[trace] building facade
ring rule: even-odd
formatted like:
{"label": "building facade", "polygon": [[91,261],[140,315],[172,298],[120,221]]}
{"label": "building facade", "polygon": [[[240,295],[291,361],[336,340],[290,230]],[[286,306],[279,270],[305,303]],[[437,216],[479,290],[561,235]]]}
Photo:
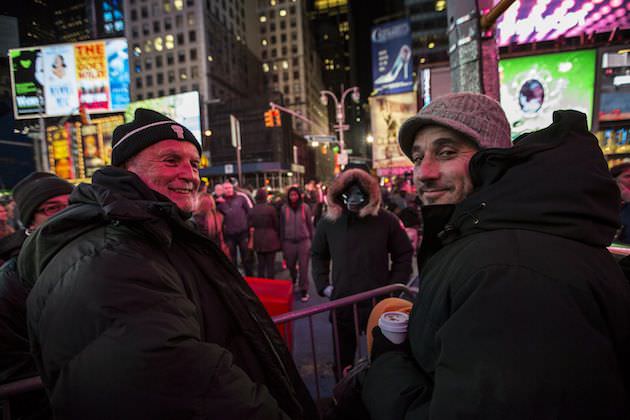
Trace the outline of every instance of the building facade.
{"label": "building facade", "polygon": [[204,103],[240,99],[261,93],[264,85],[260,63],[252,52],[247,48],[245,35],[244,0],[230,0],[227,6],[226,1],[194,0],[169,0],[153,1],[125,0],[125,31],[130,50],[131,100],[138,100],[157,97],[188,91],[199,91]]}
{"label": "building facade", "polygon": [[280,92],[284,96],[286,106],[314,122],[315,127],[297,118],[293,118],[293,128],[297,134],[302,135],[325,131],[328,124],[328,116],[326,108],[320,101],[320,92],[324,87],[321,75],[321,63],[309,25],[305,0],[257,0],[257,5],[262,65],[270,91]]}

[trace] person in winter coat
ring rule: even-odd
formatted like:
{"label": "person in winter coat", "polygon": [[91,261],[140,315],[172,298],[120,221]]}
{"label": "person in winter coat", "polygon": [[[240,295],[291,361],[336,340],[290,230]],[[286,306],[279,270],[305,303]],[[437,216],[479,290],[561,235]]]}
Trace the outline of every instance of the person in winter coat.
{"label": "person in winter coat", "polygon": [[231,260],[237,265],[237,252],[240,253],[241,260],[246,276],[253,275],[252,263],[249,257],[248,245],[251,241],[251,233],[248,227],[248,214],[251,208],[248,199],[241,193],[236,193],[233,185],[229,182],[225,182],[223,185],[224,194],[216,199],[217,207],[220,212],[224,215],[223,231],[224,239],[230,251]]}
{"label": "person in winter coat", "polygon": [[422,287],[410,315],[407,343],[392,346],[375,327],[372,363],[363,385],[363,399],[372,419],[558,419],[630,418],[630,288],[607,248],[618,226],[619,194],[595,137],[588,131],[586,116],[576,111],[555,111],[551,126],[517,139],[511,148],[509,124],[499,103],[481,94],[460,93],[441,96],[403,124],[398,135],[401,149],[413,161],[415,186],[423,205],[424,237],[419,253]]}
{"label": "person in winter coat", "polygon": [[9,215],[7,210],[4,204],[0,203],[0,239],[10,235],[14,233],[15,231],[9,223]]}
{"label": "person in winter coat", "polygon": [[316,408],[279,333],[264,308],[234,266],[211,240],[197,231],[188,220],[194,208],[199,181],[200,144],[187,128],[156,112],[138,108],[132,121],[113,130],[112,165],[94,173],[91,184],[80,184],[71,196],[69,208],[37,229],[25,243],[17,263],[25,284],[33,288],[27,302],[29,334],[37,366],[48,392],[56,418],[81,419],[315,419]]}
{"label": "person in winter coat", "polygon": [[[310,207],[307,204],[303,203],[301,191],[298,187],[290,187],[287,193],[287,203],[282,206],[280,210],[280,236],[285,260],[294,284],[297,283],[297,290],[300,296],[301,302],[307,302],[310,297],[308,293],[309,285],[309,269],[311,240],[313,236],[313,227]],[[299,277],[298,274],[298,263],[299,265]]]}
{"label": "person in winter coat", "polygon": [[[378,181],[362,169],[349,169],[340,174],[333,182],[328,192],[328,211],[318,224],[312,246],[312,266],[313,278],[319,294],[334,300],[394,283],[407,283],[411,272],[412,246],[399,220],[390,212],[381,208],[381,196]],[[353,319],[353,311],[350,307],[337,310],[337,323],[339,339],[339,358],[340,364],[336,365],[335,373],[348,366],[353,365],[356,348],[356,338]],[[369,301],[358,305],[361,329],[365,328],[371,306]],[[332,277],[330,269],[332,261]]]}
{"label": "person in winter coat", "polygon": [[193,216],[199,230],[204,234],[209,237],[212,241],[223,249],[224,242],[223,233],[223,214],[217,210],[215,201],[210,193],[201,193],[198,198],[198,203]]}
{"label": "person in winter coat", "polygon": [[253,209],[249,212],[248,221],[250,229],[253,229],[253,248],[257,254],[258,266],[258,271],[257,273],[259,277],[273,279],[275,276],[275,268],[274,268],[276,252],[281,249],[281,245],[279,237],[279,225],[278,214],[275,208],[267,202],[268,194],[266,188],[262,188],[257,191],[255,198],[256,204]]}
{"label": "person in winter coat", "polygon": [[[0,260],[7,261],[0,269],[0,333],[0,384],[32,377],[38,375],[36,365],[30,351],[26,314],[26,300],[30,290],[23,282],[17,268],[17,257],[26,238],[48,219],[68,206],[68,198],[74,187],[70,183],[49,173],[34,172],[17,183],[12,191],[20,216],[22,225],[28,227],[17,232],[0,240]],[[11,411],[14,418],[27,419],[43,419],[52,417],[47,397],[43,389],[15,396],[11,401]]]}

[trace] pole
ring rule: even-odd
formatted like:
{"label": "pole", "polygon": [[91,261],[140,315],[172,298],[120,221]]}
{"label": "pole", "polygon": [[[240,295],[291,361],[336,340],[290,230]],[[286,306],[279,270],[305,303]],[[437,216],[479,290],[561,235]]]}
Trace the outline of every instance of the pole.
{"label": "pole", "polygon": [[239,146],[237,148],[237,170],[238,176],[239,186],[242,186],[242,175],[241,156],[241,148],[240,143]]}

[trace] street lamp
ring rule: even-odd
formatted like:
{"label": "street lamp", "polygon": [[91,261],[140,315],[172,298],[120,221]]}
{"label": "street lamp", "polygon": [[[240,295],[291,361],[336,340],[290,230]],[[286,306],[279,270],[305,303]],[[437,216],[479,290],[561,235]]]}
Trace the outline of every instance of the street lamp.
{"label": "street lamp", "polygon": [[335,104],[336,114],[336,120],[337,124],[333,127],[338,131],[338,137],[340,149],[340,153],[344,153],[344,130],[348,128],[345,124],[345,114],[344,103],[347,95],[351,93],[352,100],[356,103],[358,103],[360,99],[360,92],[358,87],[354,86],[345,90],[342,94],[340,100],[338,100],[335,94],[328,90],[324,90],[320,91],[320,97],[321,103],[326,107],[328,103],[328,97],[332,98]]}
{"label": "street lamp", "polygon": [[366,142],[369,144],[373,143],[374,139],[374,137],[370,134],[369,133],[366,137]]}

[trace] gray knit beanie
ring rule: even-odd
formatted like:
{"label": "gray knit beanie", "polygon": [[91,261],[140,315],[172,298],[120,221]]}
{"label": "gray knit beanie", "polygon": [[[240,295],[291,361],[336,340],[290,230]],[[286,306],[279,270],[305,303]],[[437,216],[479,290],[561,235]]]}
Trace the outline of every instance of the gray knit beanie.
{"label": "gray knit beanie", "polygon": [[201,155],[201,148],[200,144],[189,129],[164,115],[149,109],[138,108],[135,112],[133,121],[116,127],[113,133],[112,140],[112,165],[117,167],[144,149],[163,140],[179,140],[188,142],[193,144]]}
{"label": "gray knit beanie", "polygon": [[507,148],[512,146],[509,123],[503,110],[498,102],[488,96],[477,93],[464,92],[449,94],[439,97],[403,123],[400,129],[398,138],[400,147],[407,157],[411,158],[411,151],[417,132],[426,125],[436,125],[448,128],[460,133],[474,141],[482,148]]}

